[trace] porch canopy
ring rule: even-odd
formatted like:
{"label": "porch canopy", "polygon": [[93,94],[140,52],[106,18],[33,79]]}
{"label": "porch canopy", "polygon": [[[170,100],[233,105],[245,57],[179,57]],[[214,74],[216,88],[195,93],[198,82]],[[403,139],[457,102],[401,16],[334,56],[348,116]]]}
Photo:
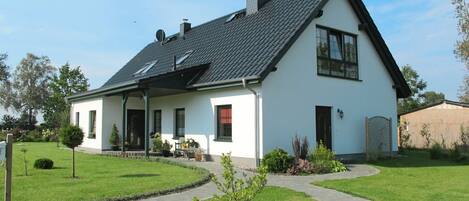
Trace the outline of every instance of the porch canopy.
{"label": "porch canopy", "polygon": [[174,69],[173,71],[157,75],[143,77],[127,82],[86,92],[67,97],[67,101],[70,102],[84,100],[97,97],[110,96],[121,96],[122,98],[122,145],[122,152],[125,152],[125,144],[127,132],[126,128],[127,126],[127,101],[129,97],[142,97],[144,101],[145,120],[144,137],[145,141],[144,142],[145,156],[149,157],[149,144],[150,138],[149,125],[149,99],[152,97],[156,97],[186,93],[195,89],[191,86],[208,68],[211,64],[204,64],[188,68],[180,69]]}

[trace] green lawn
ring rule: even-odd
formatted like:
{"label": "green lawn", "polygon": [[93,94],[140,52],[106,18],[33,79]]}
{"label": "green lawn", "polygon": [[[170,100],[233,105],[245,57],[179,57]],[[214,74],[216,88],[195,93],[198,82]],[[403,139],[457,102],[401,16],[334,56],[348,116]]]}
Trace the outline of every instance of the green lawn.
{"label": "green lawn", "polygon": [[259,195],[258,194],[254,200],[255,201],[312,201],[314,200],[307,195],[303,193],[297,192],[294,191],[289,189],[277,187],[271,187],[269,186],[264,189]]}
{"label": "green lawn", "polygon": [[[102,200],[106,198],[112,198],[150,193],[173,188],[200,180],[205,177],[207,173],[203,171],[190,169],[158,162],[149,162],[141,160],[130,160],[77,153],[76,158],[77,175],[79,179],[71,179],[71,151],[64,148],[57,148],[54,143],[15,143],[14,148],[13,187],[13,200],[63,201]],[[39,170],[33,169],[33,164],[36,159],[45,157],[53,160],[55,168],[51,170]],[[23,153],[19,150],[24,147],[28,150],[27,154],[28,166],[30,176],[24,176],[23,159]],[[0,189],[3,193],[3,179],[1,182]],[[4,178],[4,172],[2,169],[0,176]]]}
{"label": "green lawn", "polygon": [[407,157],[391,160],[384,161],[373,164],[382,171],[381,173],[375,176],[361,178],[350,180],[328,181],[317,183],[321,186],[334,189],[373,200],[382,201],[402,201],[427,200],[450,201],[469,200],[469,164],[456,163],[449,161],[437,161],[429,159],[429,154],[425,152],[411,152],[406,154]]}

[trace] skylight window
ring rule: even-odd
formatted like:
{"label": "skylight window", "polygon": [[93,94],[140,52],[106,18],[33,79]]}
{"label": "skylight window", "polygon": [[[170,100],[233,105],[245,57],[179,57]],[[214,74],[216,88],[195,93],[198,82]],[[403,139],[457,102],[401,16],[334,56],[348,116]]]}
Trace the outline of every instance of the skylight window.
{"label": "skylight window", "polygon": [[180,64],[184,63],[185,60],[190,57],[193,52],[193,50],[189,50],[191,51],[188,51],[182,56],[176,60],[176,65],[182,65]]}
{"label": "skylight window", "polygon": [[149,62],[143,65],[143,67],[141,68],[132,75],[136,76],[142,76],[146,74],[149,70],[155,66],[158,61],[159,60],[155,60],[150,62]]}
{"label": "skylight window", "polygon": [[238,19],[244,17],[246,13],[243,11],[239,12],[233,14],[229,17],[228,18],[225,23],[228,23],[236,19]]}

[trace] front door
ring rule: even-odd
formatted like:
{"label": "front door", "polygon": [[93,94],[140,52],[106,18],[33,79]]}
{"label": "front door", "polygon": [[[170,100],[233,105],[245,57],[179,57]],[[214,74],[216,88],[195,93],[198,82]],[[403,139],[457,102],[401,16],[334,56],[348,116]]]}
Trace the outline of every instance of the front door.
{"label": "front door", "polygon": [[127,131],[126,140],[128,147],[129,150],[140,150],[144,149],[144,142],[145,138],[144,134],[145,124],[145,111],[143,110],[128,110],[127,113]]}
{"label": "front door", "polygon": [[328,149],[332,150],[332,141],[331,120],[331,107],[327,107],[317,106],[316,109],[316,142],[319,144],[321,141]]}

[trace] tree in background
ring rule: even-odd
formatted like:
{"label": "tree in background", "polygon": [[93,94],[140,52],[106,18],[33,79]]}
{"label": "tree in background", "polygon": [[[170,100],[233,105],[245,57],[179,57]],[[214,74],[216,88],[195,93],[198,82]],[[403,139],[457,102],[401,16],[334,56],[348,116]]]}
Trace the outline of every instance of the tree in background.
{"label": "tree in background", "polygon": [[11,91],[11,84],[9,78],[10,78],[9,67],[5,62],[5,61],[8,57],[8,55],[6,54],[0,54],[0,94],[2,94],[0,97],[0,105],[3,105],[6,109],[6,105],[12,102],[11,98],[13,98],[11,96],[7,96]]}
{"label": "tree in background", "polygon": [[1,95],[4,96],[2,103],[5,109],[13,108],[17,111],[28,115],[28,126],[30,130],[34,126],[33,122],[38,112],[43,106],[49,95],[48,84],[49,84],[49,80],[54,70],[48,57],[43,56],[41,57],[28,53],[26,57],[19,64],[13,74],[13,80],[9,88],[2,88],[8,92]]}
{"label": "tree in background", "polygon": [[445,100],[445,95],[442,93],[440,93],[432,91],[429,91],[422,94],[422,104],[423,106],[428,105],[435,103],[441,102],[441,101]]}
{"label": "tree in background", "polygon": [[428,91],[424,92],[427,87],[427,82],[420,78],[420,75],[409,65],[405,65],[407,66],[403,66],[401,70],[411,90],[411,96],[407,98],[399,100],[398,105],[398,112],[399,114],[411,111],[420,107],[444,100],[445,94],[432,91]]}
{"label": "tree in background", "polygon": [[18,123],[18,119],[13,116],[9,115],[3,115],[1,122],[1,129],[7,130],[11,130],[17,127]]}
{"label": "tree in background", "polygon": [[398,105],[398,113],[402,113],[407,112],[419,107],[420,105],[420,98],[423,96],[422,91],[427,87],[427,83],[424,80],[420,79],[420,78],[419,74],[409,65],[405,65],[407,66],[403,66],[401,70],[411,90],[411,94],[408,98],[402,99],[399,100]]}
{"label": "tree in background", "polygon": [[71,65],[67,63],[61,67],[58,74],[53,76],[49,86],[51,94],[47,99],[45,103],[43,108],[44,118],[46,125],[52,128],[58,128],[70,119],[69,115],[70,105],[66,103],[65,98],[73,94],[87,91],[89,86],[88,81],[79,67],[73,68],[69,66]]}
{"label": "tree in background", "polygon": [[[465,63],[467,71],[469,68],[469,3],[464,0],[451,0],[456,9],[456,17],[458,20],[458,30],[460,35],[460,39],[456,42],[456,46],[455,53],[460,60]],[[464,79],[463,84],[460,89],[459,94],[459,98],[461,102],[469,102],[469,75],[466,75]]]}

